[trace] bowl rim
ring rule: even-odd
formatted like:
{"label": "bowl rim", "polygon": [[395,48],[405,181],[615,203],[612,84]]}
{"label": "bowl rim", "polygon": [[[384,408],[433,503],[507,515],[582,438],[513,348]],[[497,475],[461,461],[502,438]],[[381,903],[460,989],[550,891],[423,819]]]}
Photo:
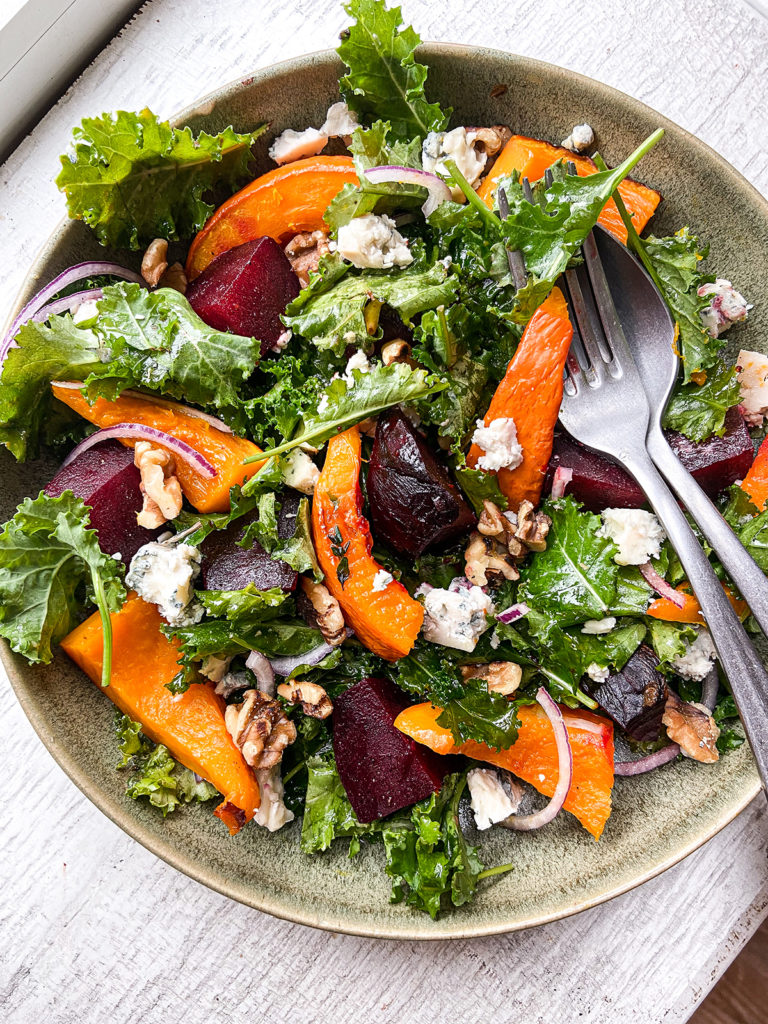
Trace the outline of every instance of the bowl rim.
{"label": "bowl rim", "polygon": [[[374,927],[347,921],[342,914],[336,916],[294,911],[278,899],[266,895],[256,898],[197,863],[193,857],[161,835],[157,835],[130,815],[130,806],[125,800],[113,800],[75,761],[71,753],[46,726],[33,701],[25,677],[31,666],[21,664],[21,657],[12,653],[6,641],[0,641],[0,656],[19,704],[43,745],[70,780],[103,813],[127,835],[170,866],[220,894],[259,911],[293,923],[360,937],[428,941],[474,938],[508,933],[564,919],[599,905],[633,889],[667,871],[716,835],[749,805],[762,788],[755,773],[752,786],[745,785],[739,799],[712,825],[648,870],[597,895],[581,899],[565,909],[530,915],[515,921],[466,926],[447,913],[437,922],[426,922],[420,927],[409,918]],[[608,99],[615,99],[624,107],[655,118],[661,127],[674,129],[710,161],[715,160],[721,173],[733,180],[762,208],[768,220],[768,200],[735,168],[709,145],[648,105],[614,87],[576,71],[533,58],[490,47],[428,41],[417,47],[417,56],[429,63],[430,56],[448,55],[464,61],[478,54],[502,62],[510,59],[539,76],[544,74],[600,90]],[[293,74],[307,66],[323,63],[343,65],[334,49],[324,49],[296,56],[241,75],[206,93],[168,119],[176,127],[214,107],[220,98],[246,87],[253,87],[277,74]],[[56,252],[71,220],[64,216],[37,250],[28,275],[17,294],[3,328],[4,333],[38,286],[31,271]]]}

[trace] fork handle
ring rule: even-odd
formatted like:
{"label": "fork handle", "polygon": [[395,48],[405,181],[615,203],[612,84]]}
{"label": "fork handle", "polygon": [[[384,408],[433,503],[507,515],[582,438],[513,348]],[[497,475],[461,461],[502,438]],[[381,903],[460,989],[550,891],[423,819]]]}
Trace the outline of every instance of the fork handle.
{"label": "fork handle", "polygon": [[683,567],[699,601],[723,669],[730,683],[758,768],[763,785],[768,796],[768,673],[726,595],[709,561],[671,491],[645,451],[625,454],[622,461],[646,494],[679,557]]}
{"label": "fork handle", "polygon": [[764,633],[768,636],[768,579],[738,539],[710,499],[674,454],[659,428],[648,434],[647,445],[651,459],[685,506],[707,539],[731,578],[737,586]]}

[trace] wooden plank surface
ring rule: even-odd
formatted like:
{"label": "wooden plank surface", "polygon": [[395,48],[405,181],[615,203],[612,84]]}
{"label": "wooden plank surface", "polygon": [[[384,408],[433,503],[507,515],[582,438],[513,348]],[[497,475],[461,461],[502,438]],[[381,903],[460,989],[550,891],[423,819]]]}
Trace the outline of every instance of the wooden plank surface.
{"label": "wooden plank surface", "polygon": [[[587,913],[528,933],[448,944],[395,943],[329,935],[269,918],[219,897],[170,869],[125,836],[86,801],[59,770],[32,732],[3,677],[1,738],[5,764],[0,852],[0,1017],[11,1024],[44,1020],[55,1024],[248,1022],[260,1018],[290,1024],[489,1021],[609,1024],[685,1021],[768,912],[768,816],[762,799],[689,860],[636,891]],[[456,0],[404,0],[404,12],[424,37],[496,46],[568,66],[632,93],[712,144],[763,191],[768,190],[766,132],[768,24],[743,0],[726,5],[707,0],[660,4],[653,0],[523,0],[516,4],[493,0],[470,6]],[[167,116],[219,83],[296,54],[332,45],[346,18],[336,0],[214,0],[151,0],[0,170],[0,307],[6,308],[24,279],[25,268],[64,211],[52,181],[71,126],[87,114],[146,105]]]}

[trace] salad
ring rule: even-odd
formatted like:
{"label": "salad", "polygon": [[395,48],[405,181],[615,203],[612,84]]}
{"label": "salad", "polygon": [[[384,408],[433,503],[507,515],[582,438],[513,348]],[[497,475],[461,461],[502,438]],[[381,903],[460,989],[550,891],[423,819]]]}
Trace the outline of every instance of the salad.
{"label": "salad", "polygon": [[[749,305],[732,284],[706,268],[707,246],[686,227],[665,238],[646,230],[662,196],[629,176],[663,133],[654,133],[616,168],[605,167],[590,125],[578,125],[561,145],[523,135],[525,125],[466,126],[427,96],[427,69],[413,57],[419,38],[383,0],[348,0],[352,26],[342,35],[340,95],[321,125],[192,133],[141,110],[86,119],[75,131],[57,179],[71,217],[85,221],[105,250],[103,258],[69,268],[44,287],[17,316],[0,348],[0,440],[18,461],[56,453],[62,465],[40,494],[25,499],[0,534],[0,636],[29,663],[50,663],[58,645],[115,705],[115,756],[130,798],[146,800],[165,816],[190,802],[208,802],[229,831],[290,828],[308,856],[346,840],[352,857],[363,843],[379,843],[393,898],[433,915],[463,903],[513,864],[485,865],[481,835],[492,826],[530,832],[560,817],[598,840],[609,822],[614,777],[645,773],[683,757],[710,765],[744,739],[694,592],[643,493],[621,467],[579,445],[558,427],[564,365],[573,333],[563,274],[596,224],[611,232],[640,256],[675,318],[682,373],[665,417],[671,443],[763,569],[768,570],[768,448],[752,441],[768,409],[768,358],[742,350],[734,366],[723,360],[723,331],[748,317]],[[724,589],[750,628],[750,611],[713,556]],[[253,178],[252,145],[269,143],[271,169]]]}

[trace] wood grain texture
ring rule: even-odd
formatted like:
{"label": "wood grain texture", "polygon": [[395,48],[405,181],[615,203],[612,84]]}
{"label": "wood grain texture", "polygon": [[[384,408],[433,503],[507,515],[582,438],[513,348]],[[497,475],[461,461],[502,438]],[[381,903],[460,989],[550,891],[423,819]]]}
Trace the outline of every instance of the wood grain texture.
{"label": "wood grain texture", "polygon": [[768,919],[732,964],[691,1019],[691,1024],[760,1024],[766,1017],[765,997],[768,992]]}
{"label": "wood grain texture", "polygon": [[[250,1022],[254,1016],[293,1023],[484,1022],[494,1017],[510,1021],[609,1024],[685,1021],[768,912],[768,813],[760,800],[707,846],[657,880],[594,911],[527,933],[448,944],[395,943],[330,935],[274,920],[226,900],[171,870],[120,832],[75,790],[36,738],[2,678],[2,736],[6,770],[2,792],[4,825],[0,837],[0,1016],[10,1024],[46,1019],[57,1024]],[[495,0],[472,6],[453,0],[404,0],[404,12],[424,37],[496,46],[571,67],[637,96],[709,142],[763,191],[768,190],[768,152],[764,143],[768,24],[741,0],[724,7],[712,0],[659,4],[653,0],[523,1],[514,5]],[[51,179],[73,123],[89,113],[147,105],[167,116],[217,84],[292,55],[332,45],[346,18],[336,0],[263,0],[250,6],[236,0],[152,0],[113,42],[0,170],[0,308],[4,312],[23,280],[26,268],[64,210]]]}

